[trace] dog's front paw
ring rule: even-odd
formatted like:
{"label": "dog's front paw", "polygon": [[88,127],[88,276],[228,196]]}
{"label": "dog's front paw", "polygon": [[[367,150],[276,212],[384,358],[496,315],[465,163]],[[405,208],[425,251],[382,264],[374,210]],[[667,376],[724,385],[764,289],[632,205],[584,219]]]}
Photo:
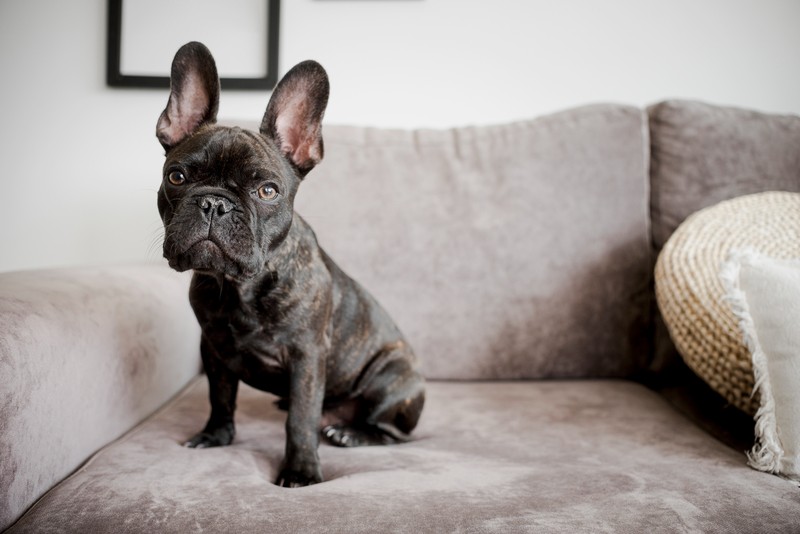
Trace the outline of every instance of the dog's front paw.
{"label": "dog's front paw", "polygon": [[183,445],[189,448],[205,448],[229,445],[233,440],[235,434],[235,430],[233,424],[230,424],[214,429],[205,429],[188,440]]}
{"label": "dog's front paw", "polygon": [[276,482],[276,485],[283,487],[292,488],[302,487],[321,482],[323,479],[321,473],[316,473],[309,475],[293,470],[284,468],[282,469]]}

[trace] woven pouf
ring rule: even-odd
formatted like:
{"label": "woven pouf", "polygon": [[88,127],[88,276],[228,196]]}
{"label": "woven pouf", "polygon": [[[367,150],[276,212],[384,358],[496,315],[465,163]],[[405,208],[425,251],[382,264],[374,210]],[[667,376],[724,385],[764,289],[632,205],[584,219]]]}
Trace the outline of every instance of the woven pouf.
{"label": "woven pouf", "polygon": [[735,198],[699,211],[685,220],[668,240],[660,254],[655,269],[655,279],[657,302],[672,339],[684,360],[693,371],[733,405],[750,414],[755,414],[759,405],[758,395],[752,396],[754,380],[750,355],[731,306],[724,297],[725,291],[719,275],[721,266],[732,250],[751,249],[776,259],[800,258],[800,193],[767,192]]}

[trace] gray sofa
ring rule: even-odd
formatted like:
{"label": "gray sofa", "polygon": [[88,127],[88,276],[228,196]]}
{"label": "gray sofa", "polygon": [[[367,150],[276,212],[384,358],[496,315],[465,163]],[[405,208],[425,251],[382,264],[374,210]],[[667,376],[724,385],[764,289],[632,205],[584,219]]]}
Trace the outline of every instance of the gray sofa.
{"label": "gray sofa", "polygon": [[229,447],[196,451],[179,445],[203,425],[208,412],[206,379],[199,375],[199,331],[187,302],[188,278],[160,264],[7,273],[0,275],[0,527],[13,532],[781,532],[800,532],[800,489],[786,480],[747,468],[744,451],[752,442],[752,419],[729,406],[685,368],[666,335],[655,306],[652,269],[658,251],[678,224],[694,211],[727,198],[764,190],[800,191],[800,118],[670,100],[645,110],[621,105],[594,105],[508,125],[414,132],[328,125],[325,130],[326,158],[303,183],[296,204],[332,257],[383,302],[413,344],[428,378],[427,403],[413,442],[402,445],[348,449],[320,446],[325,483],[296,490],[273,485],[284,449],[284,415],[268,395],[243,386],[239,392],[236,441]]}

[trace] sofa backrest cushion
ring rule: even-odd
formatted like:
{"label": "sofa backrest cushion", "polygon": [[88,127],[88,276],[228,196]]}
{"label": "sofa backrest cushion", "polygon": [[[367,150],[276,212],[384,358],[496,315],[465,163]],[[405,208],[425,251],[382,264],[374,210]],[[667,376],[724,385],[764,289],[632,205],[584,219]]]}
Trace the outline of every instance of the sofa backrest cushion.
{"label": "sofa backrest cushion", "polygon": [[682,221],[698,210],[738,196],[772,190],[796,192],[800,190],[800,117],[775,115],[690,101],[673,100],[660,103],[649,108],[651,151],[651,207],[654,245],[658,251]]}
{"label": "sofa backrest cushion", "polygon": [[324,130],[325,160],[307,177],[298,194],[296,208],[314,228],[322,246],[342,268],[366,287],[390,312],[422,360],[424,373],[430,378],[461,379],[628,376],[642,367],[647,353],[643,327],[649,305],[650,257],[648,220],[646,117],[640,109],[615,105],[595,105],[510,125],[407,131],[329,125]]}

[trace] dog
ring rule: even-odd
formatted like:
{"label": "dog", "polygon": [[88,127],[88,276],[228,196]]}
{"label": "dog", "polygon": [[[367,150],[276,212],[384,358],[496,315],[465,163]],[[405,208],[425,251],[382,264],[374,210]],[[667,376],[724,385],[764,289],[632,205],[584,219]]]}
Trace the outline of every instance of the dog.
{"label": "dog", "polygon": [[297,64],[278,82],[269,101],[258,132],[215,124],[221,86],[212,54],[202,43],[190,42],[179,49],[172,62],[169,100],[157,123],[157,137],[166,152],[157,204],[164,227],[163,253],[173,270],[193,270],[189,299],[201,327],[201,359],[209,383],[210,415],[204,428],[185,443],[187,447],[200,448],[229,445],[235,436],[234,414],[239,381],[281,397],[277,404],[287,410],[285,455],[275,484],[285,487],[301,487],[323,481],[317,446],[322,435],[338,447],[408,442],[424,405],[424,383],[413,351],[394,322],[373,297],[335,264],[319,245],[310,225],[294,211],[293,204],[300,182],[323,158],[321,123],[329,95],[329,80],[322,66],[311,60]]}

